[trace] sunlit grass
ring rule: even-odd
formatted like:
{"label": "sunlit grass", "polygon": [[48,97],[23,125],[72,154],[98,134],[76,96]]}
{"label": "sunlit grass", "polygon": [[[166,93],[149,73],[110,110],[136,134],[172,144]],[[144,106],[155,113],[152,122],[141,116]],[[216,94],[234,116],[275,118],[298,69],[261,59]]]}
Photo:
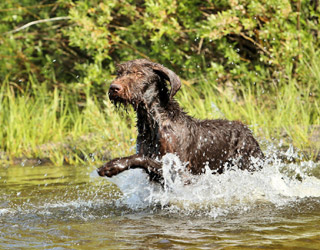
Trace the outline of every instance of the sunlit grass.
{"label": "sunlit grass", "polygon": [[243,95],[240,97],[234,96],[231,89],[220,90],[214,83],[207,85],[205,90],[200,87],[189,87],[181,92],[184,92],[179,96],[181,105],[192,115],[198,118],[218,118],[235,120],[239,120],[249,125],[255,134],[263,139],[271,140],[275,138],[282,139],[287,143],[291,143],[295,146],[301,149],[312,147],[309,138],[312,133],[312,125],[320,123],[319,117],[320,117],[319,107],[315,100],[310,100],[309,89],[299,87],[293,79],[285,88],[279,89],[272,94],[266,93],[262,93],[254,95],[251,86],[243,87]]}
{"label": "sunlit grass", "polygon": [[5,152],[6,157],[10,160],[14,158],[48,158],[57,165],[65,163],[76,163],[88,159],[90,163],[96,158],[95,155],[104,155],[109,158],[111,154],[121,155],[128,152],[134,141],[130,140],[135,130],[134,126],[127,126],[127,122],[114,109],[110,107],[110,103],[105,102],[106,107],[100,107],[94,98],[87,96],[84,108],[80,108],[77,104],[76,98],[64,91],[59,91],[57,88],[52,91],[34,89],[33,94],[14,94],[11,84],[3,84],[1,88],[0,101],[0,142],[0,151]]}
{"label": "sunlit grass", "polygon": [[[106,97],[104,101],[98,102],[96,98],[88,93],[83,104],[79,105],[77,94],[66,90],[56,89],[48,90],[45,84],[34,83],[31,78],[29,91],[19,92],[12,83],[6,82],[2,84],[0,91],[0,152],[4,152],[9,161],[18,158],[49,158],[55,165],[61,165],[66,163],[75,164],[82,162],[97,164],[95,163],[113,157],[131,154],[135,152],[134,144],[136,136],[135,115],[132,109],[124,110],[115,108]],[[176,97],[180,104],[190,115],[202,119],[214,119],[218,118],[242,121],[250,126],[255,135],[262,140],[273,141],[283,141],[285,145],[292,145],[308,153],[311,158],[320,150],[319,140],[315,135],[319,134],[320,116],[320,52],[312,52],[305,56],[300,65],[299,72],[299,77],[290,79],[284,78],[274,79],[281,84],[271,83],[269,88],[265,89],[257,84],[242,82],[224,84],[218,83],[213,79],[203,77],[198,79],[198,84],[184,84]],[[292,70],[289,66],[287,70]]]}
{"label": "sunlit grass", "polygon": [[283,141],[286,146],[290,144],[308,153],[311,158],[315,156],[320,150],[319,138],[313,138],[319,129],[320,119],[320,111],[319,107],[320,99],[320,52],[307,55],[301,65],[302,76],[299,83],[296,79],[286,79],[284,78],[276,79],[280,84],[270,84],[270,88],[266,90],[252,83],[248,83],[239,82],[239,84],[225,85],[217,84],[214,79],[205,79],[205,84],[199,84],[195,86],[184,86],[183,90],[178,96],[181,105],[192,115],[198,118],[218,118],[236,120],[242,121],[250,126],[254,133],[261,139]]}

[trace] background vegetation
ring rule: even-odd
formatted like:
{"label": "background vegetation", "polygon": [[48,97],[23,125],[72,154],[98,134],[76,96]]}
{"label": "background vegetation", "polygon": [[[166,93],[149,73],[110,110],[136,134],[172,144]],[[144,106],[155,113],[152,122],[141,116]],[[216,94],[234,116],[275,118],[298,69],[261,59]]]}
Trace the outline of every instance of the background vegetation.
{"label": "background vegetation", "polygon": [[113,75],[116,64],[122,61],[144,57],[162,63],[179,74],[184,86],[177,96],[178,101],[195,117],[238,119],[250,125],[255,134],[262,140],[280,142],[285,146],[291,144],[306,152],[308,158],[318,158],[320,135],[320,71],[319,26],[320,8],[317,0],[223,0],[219,1],[159,0],[102,0],[98,1],[44,0],[40,2],[35,0],[8,0],[0,3],[0,152],[1,161],[31,158],[49,159],[56,164],[75,163],[85,160],[90,162],[128,153],[134,151],[135,133],[133,112],[115,111],[105,95]]}

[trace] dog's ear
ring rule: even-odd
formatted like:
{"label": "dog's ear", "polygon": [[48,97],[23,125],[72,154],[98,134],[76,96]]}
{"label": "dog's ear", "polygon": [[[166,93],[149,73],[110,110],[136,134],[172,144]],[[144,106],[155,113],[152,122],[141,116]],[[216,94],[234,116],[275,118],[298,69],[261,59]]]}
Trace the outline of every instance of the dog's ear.
{"label": "dog's ear", "polygon": [[170,92],[170,99],[172,99],[172,98],[180,88],[181,86],[181,82],[179,78],[174,72],[160,64],[154,63],[152,65],[152,69],[162,78],[170,82],[171,87]]}

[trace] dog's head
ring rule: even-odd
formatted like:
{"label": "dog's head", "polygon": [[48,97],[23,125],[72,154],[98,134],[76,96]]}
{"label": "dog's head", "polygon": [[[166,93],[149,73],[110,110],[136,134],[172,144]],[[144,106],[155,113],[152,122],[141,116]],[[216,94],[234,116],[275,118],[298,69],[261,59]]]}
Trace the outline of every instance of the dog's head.
{"label": "dog's head", "polygon": [[[181,83],[178,76],[172,71],[160,64],[151,62],[151,61],[144,59],[137,59],[123,63],[117,66],[117,77],[111,84],[109,90],[109,99],[116,104],[125,104],[123,105],[132,104],[135,108],[141,103],[149,104],[156,101],[161,102],[161,104],[166,104],[176,93],[180,89]],[[168,89],[166,82],[169,82],[171,86],[170,91]]]}

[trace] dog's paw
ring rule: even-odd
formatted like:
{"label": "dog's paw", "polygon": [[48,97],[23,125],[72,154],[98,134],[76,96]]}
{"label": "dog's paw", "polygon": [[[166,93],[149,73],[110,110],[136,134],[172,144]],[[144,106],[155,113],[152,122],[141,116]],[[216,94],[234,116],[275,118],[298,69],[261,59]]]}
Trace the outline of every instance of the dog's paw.
{"label": "dog's paw", "polygon": [[104,176],[111,177],[115,175],[116,175],[124,170],[124,167],[117,163],[112,161],[105,164],[97,170],[97,171],[100,176]]}

